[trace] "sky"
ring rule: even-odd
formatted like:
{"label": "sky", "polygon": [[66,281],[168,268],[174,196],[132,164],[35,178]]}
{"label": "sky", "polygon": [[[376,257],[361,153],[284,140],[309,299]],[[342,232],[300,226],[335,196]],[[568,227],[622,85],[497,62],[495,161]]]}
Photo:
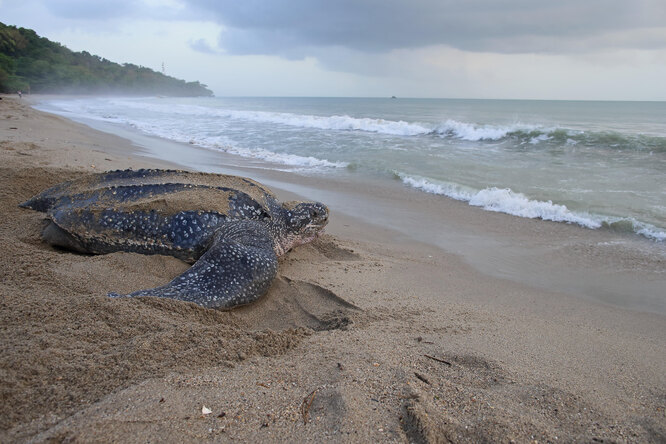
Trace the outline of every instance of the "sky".
{"label": "sky", "polygon": [[87,51],[115,62],[145,66],[188,81],[197,80],[209,86],[217,96],[285,96],[410,97],[505,99],[603,100],[666,100],[666,1],[658,0],[113,0],[0,0],[0,22],[28,28],[75,51]]}

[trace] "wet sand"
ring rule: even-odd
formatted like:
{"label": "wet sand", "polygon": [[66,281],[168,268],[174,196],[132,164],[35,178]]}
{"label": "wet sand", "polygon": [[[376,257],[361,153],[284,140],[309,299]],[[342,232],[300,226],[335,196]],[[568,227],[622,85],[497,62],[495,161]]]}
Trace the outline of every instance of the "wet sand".
{"label": "wet sand", "polygon": [[[666,325],[663,307],[664,259],[660,249],[634,237],[489,213],[447,199],[375,186],[370,179],[363,188],[330,178],[300,176],[241,165],[238,159],[194,148],[182,157],[183,147],[156,139],[132,142],[28,107],[25,101],[4,97],[0,104],[0,189],[2,266],[0,387],[2,395],[0,442],[64,440],[138,442],[228,441],[297,442],[532,442],[663,442],[666,438]],[[91,257],[53,249],[39,240],[44,214],[17,208],[17,204],[50,185],[92,172],[123,168],[179,166],[207,170],[240,172],[271,186],[283,200],[298,196],[326,201],[333,210],[328,234],[311,244],[296,248],[281,260],[278,279],[261,302],[229,312],[209,310],[190,304],[151,298],[120,300],[106,298],[107,291],[125,292],[163,284],[188,266],[173,258],[122,253]],[[171,163],[150,156],[171,151]]]}

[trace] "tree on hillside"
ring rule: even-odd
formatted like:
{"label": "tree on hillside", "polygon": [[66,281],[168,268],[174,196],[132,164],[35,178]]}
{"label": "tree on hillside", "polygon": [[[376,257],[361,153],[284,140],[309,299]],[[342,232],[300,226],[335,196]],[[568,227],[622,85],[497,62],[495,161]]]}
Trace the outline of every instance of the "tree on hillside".
{"label": "tree on hillside", "polygon": [[212,92],[204,85],[198,82],[186,82],[143,67],[131,64],[121,65],[84,51],[75,53],[62,45],[39,36],[33,30],[0,24],[0,92],[10,93],[22,90],[40,93],[113,94],[150,95],[155,94],[177,96],[211,96]]}

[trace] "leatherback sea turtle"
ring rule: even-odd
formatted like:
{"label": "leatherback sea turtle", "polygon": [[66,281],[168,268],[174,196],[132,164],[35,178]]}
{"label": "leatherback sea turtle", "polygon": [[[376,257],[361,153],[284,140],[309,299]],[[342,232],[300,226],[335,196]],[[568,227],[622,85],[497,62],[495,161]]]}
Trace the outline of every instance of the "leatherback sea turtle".
{"label": "leatherback sea turtle", "polygon": [[115,297],[157,296],[193,302],[209,308],[229,308],[253,302],[266,292],[277,272],[277,258],[295,246],[314,240],[328,221],[328,209],[324,204],[316,202],[293,202],[279,203],[271,190],[252,180],[236,176],[169,170],[122,170],[92,175],[52,186],[19,206],[47,213],[49,223],[41,234],[49,244],[85,253],[102,254],[120,251],[174,256],[195,265],[166,285],[125,295],[109,294]]}

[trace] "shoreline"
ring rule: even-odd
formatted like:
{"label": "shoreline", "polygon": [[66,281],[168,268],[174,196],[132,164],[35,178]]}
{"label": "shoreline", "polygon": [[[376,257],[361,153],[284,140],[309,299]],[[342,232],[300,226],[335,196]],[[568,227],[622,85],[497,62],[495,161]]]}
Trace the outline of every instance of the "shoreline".
{"label": "shoreline", "polygon": [[[482,273],[551,291],[560,292],[617,307],[642,311],[666,314],[666,298],[662,294],[666,284],[666,244],[631,233],[620,233],[605,228],[589,229],[575,224],[524,218],[474,207],[446,196],[431,194],[403,185],[400,181],[388,182],[381,179],[350,174],[340,177],[319,173],[315,175],[281,170],[279,165],[249,159],[192,144],[186,144],[147,135],[121,126],[89,119],[73,118],[78,122],[97,130],[124,138],[135,146],[135,153],[160,162],[165,161],[179,167],[201,171],[250,176],[273,188],[281,195],[324,201],[339,216],[351,219],[343,225],[366,224],[365,233],[380,228],[394,232],[376,242],[392,242],[397,238],[425,245],[431,245],[459,256]],[[336,230],[335,218],[328,231],[345,236],[344,230]]]}
{"label": "shoreline", "polygon": [[[589,109],[576,117],[569,113],[558,115],[557,107],[544,107],[537,118],[523,108],[504,111],[519,113],[514,119],[532,121],[562,119],[561,125],[511,123],[504,121],[497,109],[493,125],[471,122],[446,100],[435,107],[420,108],[418,102],[386,109],[386,121],[363,118],[362,109],[381,113],[379,104],[355,105],[353,100],[328,105],[321,99],[321,108],[311,116],[319,101],[296,99],[275,103],[228,99],[172,101],[168,102],[147,97],[139,99],[112,99],[98,98],[43,101],[37,108],[113,132],[124,131],[130,139],[136,136],[136,128],[152,136],[241,156],[236,165],[253,165],[281,171],[308,172],[356,181],[370,177],[384,183],[397,181],[423,192],[450,197],[484,209],[524,217],[575,224],[592,229],[604,228],[615,232],[633,232],[655,241],[663,241],[666,235],[658,207],[652,204],[661,200],[658,163],[663,160],[658,154],[664,141],[655,134],[644,140],[607,126],[585,128],[590,113],[623,115],[637,125],[641,110],[598,107],[595,112]],[[623,174],[621,164],[632,171],[647,167],[643,181]],[[439,107],[453,118],[440,123],[429,115]],[[636,195],[630,202],[620,197],[615,185],[623,186],[627,195]],[[594,177],[582,171],[600,168],[602,164],[609,170]],[[652,161],[642,165],[638,153],[647,150]],[[358,150],[357,144],[389,142],[383,150],[380,144]],[[611,134],[618,140],[610,146],[605,146],[605,137]],[[567,156],[568,161],[548,164],[560,156]],[[598,165],[586,164],[596,155],[600,156]],[[132,115],[139,108],[145,110],[146,116]],[[533,176],[540,169],[543,174],[538,182]],[[557,141],[566,134],[568,138],[564,145]],[[215,130],[232,125],[221,134]],[[180,113],[187,122],[175,118]],[[482,106],[478,112],[489,112]],[[652,122],[658,130],[660,122]],[[517,154],[525,148],[529,153]]]}
{"label": "shoreline", "polygon": [[[15,99],[0,100],[3,113],[1,185],[3,265],[2,300],[2,441],[42,441],[53,439],[138,441],[165,440],[348,442],[406,441],[588,441],[594,438],[622,442],[658,442],[666,437],[665,403],[666,331],[665,314],[626,309],[596,301],[594,289],[624,284],[617,292],[646,291],[663,281],[663,263],[621,236],[611,237],[578,227],[484,212],[482,218],[473,217],[479,210],[434,196],[368,187],[360,192],[350,184],[257,169],[234,169],[276,189],[282,200],[296,194],[330,203],[334,213],[327,236],[291,251],[280,263],[279,278],[261,302],[230,312],[216,312],[188,304],[159,300],[109,300],[105,292],[134,290],[164,283],[185,266],[176,259],[118,253],[102,256],[82,256],[50,249],[39,238],[42,215],[15,206],[47,186],[90,172],[129,167],[168,167],[176,164],[145,157],[145,151],[124,139],[31,108]],[[576,285],[566,292],[552,284],[577,268],[590,295],[581,294]],[[524,264],[553,273],[552,280],[537,276],[533,283],[511,273]],[[163,148],[169,143],[155,139],[149,142]],[[202,406],[212,409],[214,414],[202,415]],[[431,225],[420,226],[425,213]],[[347,198],[354,191],[356,205]]]}

